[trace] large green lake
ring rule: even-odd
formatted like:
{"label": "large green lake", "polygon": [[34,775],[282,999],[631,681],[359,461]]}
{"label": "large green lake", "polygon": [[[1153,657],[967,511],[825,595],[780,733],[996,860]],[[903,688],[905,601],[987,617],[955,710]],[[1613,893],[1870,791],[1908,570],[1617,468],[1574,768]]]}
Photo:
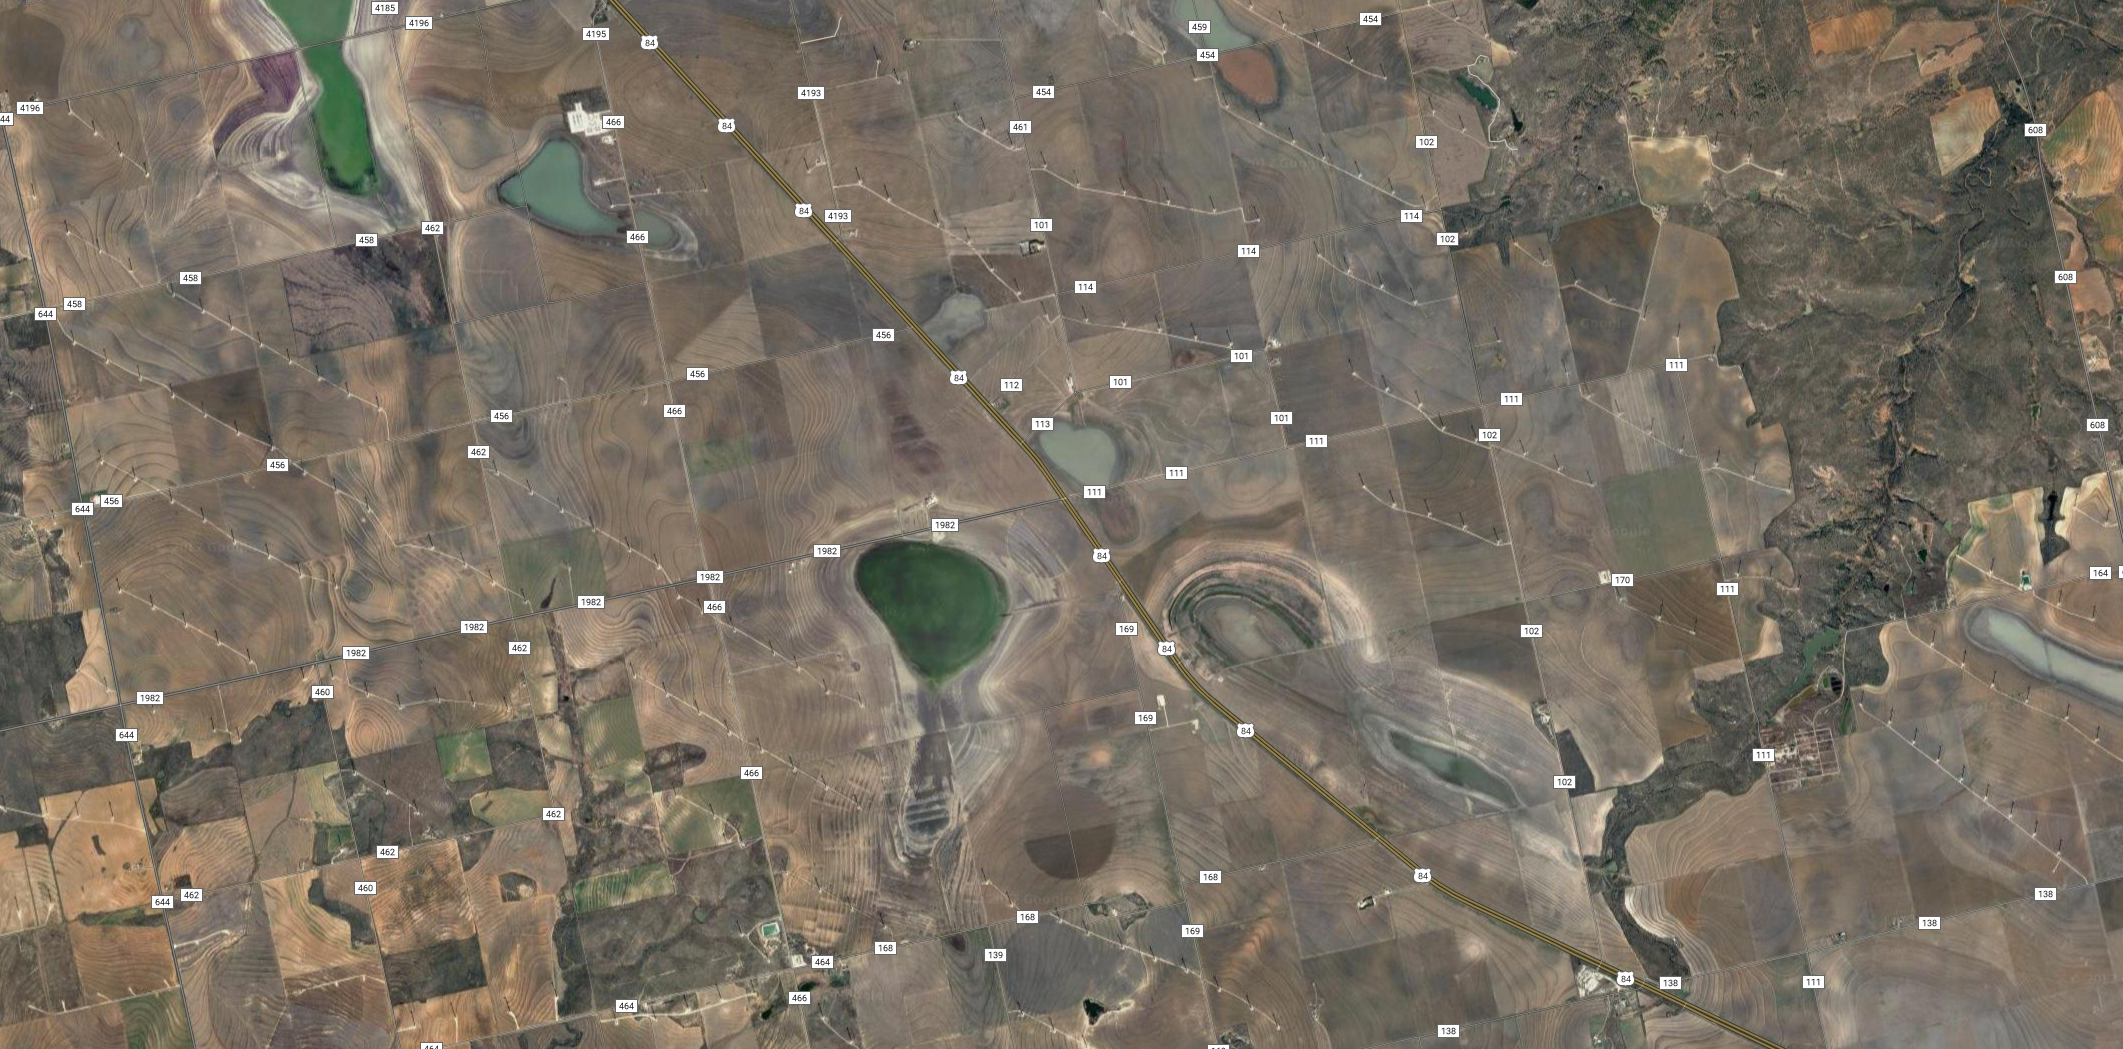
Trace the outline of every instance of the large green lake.
{"label": "large green lake", "polygon": [[856,562],[856,584],[865,601],[884,623],[903,656],[922,676],[938,682],[965,668],[982,654],[996,638],[1006,606],[1006,594],[998,577],[985,563],[961,550],[929,542],[889,542],[869,548]]}
{"label": "large green lake", "polygon": [[323,92],[312,113],[325,174],[333,186],[358,196],[375,190],[377,179],[365,99],[338,42],[347,35],[353,0],[266,0],[270,9],[281,19],[304,50],[302,59],[319,81]]}

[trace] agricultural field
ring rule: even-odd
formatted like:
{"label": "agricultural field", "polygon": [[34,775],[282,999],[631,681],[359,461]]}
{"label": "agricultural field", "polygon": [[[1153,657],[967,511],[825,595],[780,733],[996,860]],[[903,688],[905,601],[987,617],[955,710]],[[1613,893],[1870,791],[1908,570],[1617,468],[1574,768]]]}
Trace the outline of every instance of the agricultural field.
{"label": "agricultural field", "polygon": [[2123,267],[2123,9],[2089,3],[1824,0],[1023,0],[24,0],[0,20],[0,1049],[711,1049],[1185,1049],[2105,1046],[2123,1023],[2123,456],[2112,444]]}

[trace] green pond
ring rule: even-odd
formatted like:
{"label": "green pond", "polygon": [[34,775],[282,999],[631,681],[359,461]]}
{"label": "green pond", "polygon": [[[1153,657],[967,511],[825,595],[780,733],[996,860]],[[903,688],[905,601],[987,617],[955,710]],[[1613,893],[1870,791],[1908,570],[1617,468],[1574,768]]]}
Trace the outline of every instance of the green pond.
{"label": "green pond", "polygon": [[[1172,16],[1174,27],[1189,39],[1198,41],[1198,46],[1235,50],[1250,46],[1256,42],[1255,38],[1237,29],[1216,0],[1180,0],[1174,7]],[[1192,20],[1208,20],[1211,24],[1211,33],[1204,35],[1185,34],[1186,23]]]}
{"label": "green pond", "polygon": [[359,196],[375,190],[377,178],[365,99],[338,41],[347,35],[353,0],[267,0],[269,6],[304,48],[303,60],[320,82],[322,93],[312,112],[325,174],[334,187]]}
{"label": "green pond", "polygon": [[1515,806],[1518,802],[1510,784],[1471,759],[1447,749],[1439,747],[1398,731],[1389,731],[1390,741],[1396,750],[1423,765],[1450,785],[1488,797],[1507,807]]}
{"label": "green pond", "polygon": [[[584,159],[576,142],[570,138],[548,140],[523,169],[503,181],[498,188],[500,198],[510,205],[527,207],[539,221],[573,234],[585,236],[620,236],[630,227],[625,221],[599,207],[588,195],[584,174]],[[633,227],[648,231],[650,247],[664,247],[676,242],[675,230],[665,219],[646,208],[634,208]]]}
{"label": "green pond", "polygon": [[1119,468],[1119,446],[1107,431],[1096,427],[1075,425],[1064,419],[1056,418],[1053,431],[1042,431],[1037,438],[1038,448],[1043,455],[1080,484],[1103,485],[1112,483]]}
{"label": "green pond", "polygon": [[998,577],[984,562],[958,549],[927,542],[889,542],[872,547],[859,557],[855,571],[858,590],[889,631],[903,656],[919,673],[933,681],[940,681],[965,668],[985,651],[997,636],[1005,609],[1005,591]]}

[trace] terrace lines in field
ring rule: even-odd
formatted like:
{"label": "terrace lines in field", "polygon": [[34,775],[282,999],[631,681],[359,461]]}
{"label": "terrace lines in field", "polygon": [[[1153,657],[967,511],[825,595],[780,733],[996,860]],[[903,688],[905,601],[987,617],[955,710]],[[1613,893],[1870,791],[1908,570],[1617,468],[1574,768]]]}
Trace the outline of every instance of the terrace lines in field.
{"label": "terrace lines in field", "polygon": [[[823,219],[814,213],[811,222],[947,369],[956,370],[955,362],[925,333],[907,310],[885,289]],[[1339,800],[1335,795],[1261,736],[1254,736],[1254,742],[1351,821],[1371,835],[1409,869],[1417,864]],[[1612,973],[1613,968],[1439,883],[1433,883],[1444,894],[1568,954]],[[983,393],[969,385],[965,389],[1040,471],[1058,497],[1067,492],[1020,433],[999,414]],[[1775,1044],[1680,997],[1652,989],[1654,995],[1698,1015],[1731,1032],[1765,1046]],[[1147,624],[1155,640],[1164,641],[1163,631],[1116,565],[1108,564],[1109,571],[1141,621]],[[1185,662],[1175,655],[1170,664],[1195,693],[1235,724],[1239,719],[1200,683]],[[704,106],[720,118],[722,113],[668,52],[658,47],[657,53]],[[739,131],[736,139],[760,168],[770,175],[792,201],[801,202],[801,198]],[[1095,547],[1097,536],[1072,501],[1064,501],[1078,530]],[[612,6],[638,33],[647,33],[624,6],[615,2]]]}

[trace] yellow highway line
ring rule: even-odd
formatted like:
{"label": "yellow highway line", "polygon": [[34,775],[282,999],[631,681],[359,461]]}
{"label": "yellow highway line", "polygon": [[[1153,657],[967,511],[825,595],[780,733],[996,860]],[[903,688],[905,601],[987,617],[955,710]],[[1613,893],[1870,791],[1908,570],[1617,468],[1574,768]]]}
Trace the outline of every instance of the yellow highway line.
{"label": "yellow highway line", "polygon": [[[948,371],[958,371],[955,363],[828,225],[815,207],[809,220]],[[1253,742],[1412,871],[1420,864],[1256,731]],[[984,412],[1014,441],[1066,507],[1079,531],[1094,549],[1101,547],[1097,535],[1039,454],[970,381],[964,386]],[[1493,920],[1612,976],[1617,967],[1474,899],[1434,879],[1427,884],[1449,898]],[[1785,1049],[1779,1044],[1671,992],[1639,982],[1634,989],[1690,1012],[1765,1049]],[[1135,613],[1158,643],[1168,639],[1116,563],[1107,561],[1108,570]],[[730,134],[764,173],[772,179],[794,205],[805,201],[739,128]],[[1240,718],[1211,693],[1177,654],[1166,658],[1193,691],[1228,721],[1238,725]],[[666,50],[659,46],[653,49],[698,101],[718,120],[727,117]],[[609,0],[609,7],[643,37],[650,35],[619,0]]]}

